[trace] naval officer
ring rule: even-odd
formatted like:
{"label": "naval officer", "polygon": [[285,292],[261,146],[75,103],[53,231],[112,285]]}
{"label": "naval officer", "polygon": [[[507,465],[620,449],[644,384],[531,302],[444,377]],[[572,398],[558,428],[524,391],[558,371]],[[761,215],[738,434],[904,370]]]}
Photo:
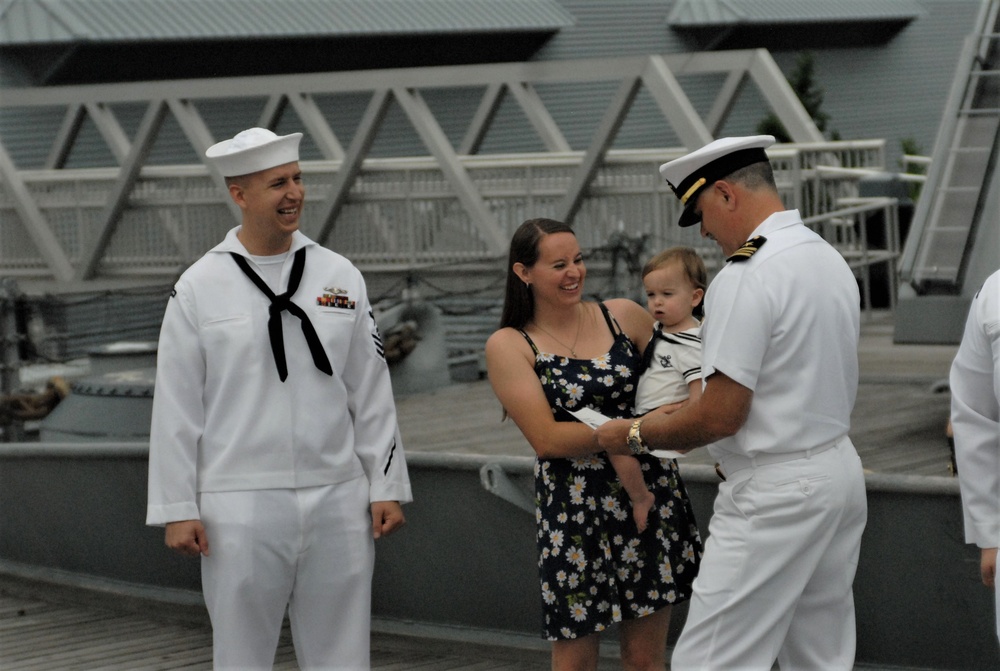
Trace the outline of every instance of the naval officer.
{"label": "naval officer", "polygon": [[[1000,270],[989,277],[973,299],[960,345],[950,371],[951,417],[964,517],[966,541],[981,547],[981,578],[985,586],[993,589],[998,607],[1000,603],[996,590],[997,547],[1000,543]],[[1000,639],[1000,622],[996,631]]]}
{"label": "naval officer", "polygon": [[765,150],[775,140],[770,135],[719,139],[659,169],[683,205],[680,226],[700,225],[702,235],[715,241],[728,259],[707,290],[703,340],[703,395],[673,414],[654,413],[635,420],[606,422],[595,434],[601,448],[622,454],[660,448],[687,451],[706,444],[725,480],[720,485],[686,624],[670,660],[673,671],[697,669],[771,669],[776,659],[783,669],[852,669],[855,649],[855,622],[852,588],[867,511],[863,474],[859,458],[847,434],[858,383],[859,291],[851,270],[838,252],[803,224],[798,211],[784,209]]}
{"label": "naval officer", "polygon": [[147,524],[165,526],[166,545],[182,554],[201,558],[203,591],[213,627],[214,669],[271,669],[286,607],[301,669],[369,669],[370,593],[375,539],[405,524],[401,503],[411,500],[410,486],[398,430],[388,370],[362,276],[348,260],[309,239],[298,230],[305,196],[297,150],[302,133],[281,136],[256,127],[209,148],[205,155],[225,178],[230,196],[242,211],[242,224],[180,276],[168,303],[160,334],[151,431]]}

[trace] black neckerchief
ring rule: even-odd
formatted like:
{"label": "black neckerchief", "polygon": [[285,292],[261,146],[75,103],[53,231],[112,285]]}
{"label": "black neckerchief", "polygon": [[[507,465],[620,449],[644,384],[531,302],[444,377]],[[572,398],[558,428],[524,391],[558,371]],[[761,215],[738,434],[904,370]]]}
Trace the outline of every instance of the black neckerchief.
{"label": "black neckerchief", "polygon": [[638,372],[640,375],[650,367],[657,339],[674,344],[685,344],[680,341],[670,336],[673,334],[667,334],[662,331],[662,327],[658,325],[653,331],[653,334],[643,353],[643,356],[639,366]]}
{"label": "black neckerchief", "polygon": [[301,327],[315,365],[320,371],[332,376],[332,367],[315,330],[306,312],[290,300],[297,289],[304,270],[306,248],[302,247],[295,254],[286,292],[280,295],[275,295],[262,278],[254,272],[249,263],[242,255],[233,252],[229,253],[243,272],[271,301],[269,308],[268,331],[271,349],[280,379],[284,383],[288,374],[283,339],[281,313],[286,310],[301,320]]}

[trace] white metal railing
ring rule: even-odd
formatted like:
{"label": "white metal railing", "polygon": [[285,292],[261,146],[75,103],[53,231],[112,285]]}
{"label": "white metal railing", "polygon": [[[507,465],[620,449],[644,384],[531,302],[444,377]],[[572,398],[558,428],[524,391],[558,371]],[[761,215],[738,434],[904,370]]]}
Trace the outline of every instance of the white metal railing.
{"label": "white metal railing", "polygon": [[[873,308],[872,287],[872,267],[884,263],[889,309],[895,308],[897,284],[897,264],[901,249],[897,198],[887,197],[845,197],[838,200],[837,209],[804,218],[804,223],[815,230],[840,251],[861,282],[864,308],[869,311]],[[873,225],[881,225],[881,231],[872,230]]]}
{"label": "white metal railing", "polygon": [[[367,271],[390,271],[497,258],[433,158],[366,159],[326,243]],[[222,193],[203,165],[143,166],[121,220],[99,266],[98,277],[172,276],[214,245],[235,222]],[[678,202],[658,173],[659,164],[683,154],[683,149],[609,151],[572,223],[584,249],[602,247],[616,231],[648,235],[648,250],[685,243],[714,256],[718,251],[700,238],[698,230],[677,228]],[[507,238],[524,219],[554,215],[583,158],[583,152],[462,156],[461,162]],[[809,219],[838,209],[841,199],[857,196],[857,180],[867,174],[885,169],[885,144],[883,140],[778,145],[769,152],[783,199]],[[18,173],[71,262],[76,264],[91,242],[119,173],[117,168],[22,171]],[[18,214],[13,199],[0,188],[0,274],[42,278],[49,272]],[[322,227],[315,217],[340,165],[336,160],[302,162],[308,204],[301,225],[307,234]]]}

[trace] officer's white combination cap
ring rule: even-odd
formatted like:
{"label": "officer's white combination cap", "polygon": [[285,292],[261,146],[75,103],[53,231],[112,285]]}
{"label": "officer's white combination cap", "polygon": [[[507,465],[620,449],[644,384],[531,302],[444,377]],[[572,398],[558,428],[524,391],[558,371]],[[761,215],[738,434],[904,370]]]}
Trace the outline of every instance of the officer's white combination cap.
{"label": "officer's white combination cap", "polygon": [[719,180],[742,168],[755,163],[768,161],[765,149],[775,143],[775,138],[770,135],[758,135],[754,136],[723,138],[714,141],[682,157],[661,165],[659,171],[684,207],[679,222],[680,227],[696,225],[700,221],[694,213],[694,207],[699,193]]}
{"label": "officer's white combination cap", "polygon": [[303,133],[294,133],[280,137],[268,129],[252,128],[240,132],[234,137],[211,146],[206,152],[206,156],[225,178],[250,174],[299,160],[299,144]]}

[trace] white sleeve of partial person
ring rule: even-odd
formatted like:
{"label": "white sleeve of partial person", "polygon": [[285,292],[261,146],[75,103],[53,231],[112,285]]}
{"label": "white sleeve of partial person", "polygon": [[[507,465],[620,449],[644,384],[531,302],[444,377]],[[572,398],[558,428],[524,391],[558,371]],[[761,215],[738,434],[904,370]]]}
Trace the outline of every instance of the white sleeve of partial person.
{"label": "white sleeve of partial person", "polygon": [[344,381],[348,391],[348,402],[354,425],[354,449],[361,461],[370,484],[370,501],[397,501],[401,503],[413,501],[401,436],[399,431],[388,366],[384,358],[384,350],[366,294],[363,289],[355,305],[358,312],[344,374]]}
{"label": "white sleeve of partial person", "polygon": [[199,343],[197,323],[183,293],[176,293],[168,302],[161,328],[157,354],[157,367],[150,435],[147,524],[157,526],[176,521],[200,518],[197,502],[197,481],[198,445],[203,432],[205,413],[202,401],[204,388],[205,366]]}
{"label": "white sleeve of partial person", "polygon": [[996,547],[1000,541],[1000,405],[1000,346],[996,326],[1000,313],[996,308],[997,293],[985,288],[972,304],[960,347],[951,368],[950,383],[952,397],[951,418],[963,508],[966,541],[982,547]]}

